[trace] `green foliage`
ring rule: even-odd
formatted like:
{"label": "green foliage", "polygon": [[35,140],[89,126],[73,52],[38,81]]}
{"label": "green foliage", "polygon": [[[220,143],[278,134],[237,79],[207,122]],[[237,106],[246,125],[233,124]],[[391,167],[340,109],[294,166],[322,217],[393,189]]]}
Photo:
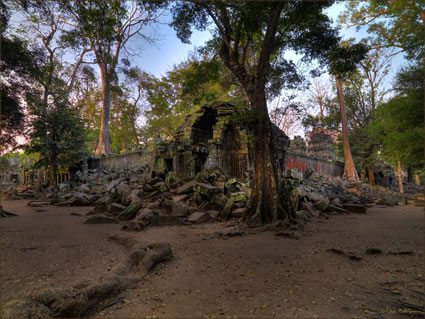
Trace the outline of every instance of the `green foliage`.
{"label": "green foliage", "polygon": [[96,148],[100,129],[101,111],[102,105],[102,93],[100,89],[96,87],[93,87],[84,92],[78,101],[76,107],[79,111],[80,116],[84,119],[85,128],[86,136],[86,148],[93,152]]}
{"label": "green foliage", "polygon": [[135,145],[139,144],[136,120],[140,114],[137,104],[129,102],[129,92],[124,88],[120,87],[120,89],[115,91],[112,97],[112,105],[110,122],[111,140],[111,150],[115,153],[121,153],[131,149],[131,145]]}
{"label": "green foliage", "polygon": [[38,153],[40,157],[38,162],[36,163],[36,167],[51,167],[56,171],[61,168],[66,169],[79,161],[89,154],[84,146],[85,136],[84,125],[75,109],[71,109],[65,102],[56,100],[46,110],[41,102],[38,106],[34,103],[31,108],[32,124],[33,129],[30,135],[30,143],[26,149],[26,153]]}
{"label": "green foliage", "polygon": [[374,47],[388,47],[397,48],[405,52],[410,60],[421,59],[424,57],[424,33],[425,5],[424,1],[410,0],[397,1],[377,0],[363,1],[351,0],[346,3],[346,10],[340,17],[340,21],[343,23],[357,26],[358,30],[361,26],[367,25],[367,32],[373,36],[372,42]]}
{"label": "green foliage", "polygon": [[235,102],[242,105],[246,99],[241,90],[235,83],[234,79],[227,68],[217,59],[208,59],[208,57],[201,58],[193,54],[189,59],[177,65],[161,79],[159,79],[138,69],[132,69],[127,72],[128,82],[137,87],[137,96],[141,96],[148,102],[144,109],[144,114],[146,121],[143,130],[144,143],[152,142],[152,139],[159,135],[166,139],[173,136],[177,127],[182,124],[186,115],[195,111],[205,104],[208,104],[220,100]]}
{"label": "green foliage", "polygon": [[[264,89],[267,97],[272,98],[280,93],[283,88],[290,88],[299,85],[303,79],[297,74],[295,66],[290,60],[285,59],[284,52],[289,49],[293,49],[304,56],[304,61],[310,61],[315,58],[323,65],[329,63],[328,50],[337,47],[339,40],[337,32],[331,25],[331,21],[322,11],[331,5],[331,2],[322,1],[312,2],[300,1],[268,2],[243,1],[235,2],[191,2],[176,2],[172,8],[173,18],[171,25],[176,31],[178,37],[187,44],[194,28],[200,30],[205,30],[210,24],[214,23],[213,39],[207,45],[209,51],[218,53],[227,66],[246,90],[248,86],[253,84],[256,77],[264,73]],[[279,18],[275,25],[270,24],[272,12],[279,12]],[[267,28],[276,28],[275,32],[266,37]],[[265,62],[259,60],[266,58]]]}
{"label": "green foliage", "polygon": [[379,106],[374,124],[373,134],[382,134],[382,157],[394,166],[399,159],[403,165],[418,168],[423,166],[424,146],[424,74],[421,66],[411,66],[403,69],[398,75],[397,80],[397,95],[386,103]]}
{"label": "green foliage", "polygon": [[330,73],[334,75],[337,74],[343,77],[353,72],[357,69],[357,65],[360,61],[364,59],[369,48],[362,43],[353,44],[344,41],[341,45],[336,47],[329,51],[329,69]]}
{"label": "green foliage", "polygon": [[32,168],[37,161],[38,161],[39,155],[38,153],[34,153],[30,154],[13,152],[14,153],[8,153],[2,156],[0,156],[0,170],[4,170],[16,168],[21,168],[28,169]]}

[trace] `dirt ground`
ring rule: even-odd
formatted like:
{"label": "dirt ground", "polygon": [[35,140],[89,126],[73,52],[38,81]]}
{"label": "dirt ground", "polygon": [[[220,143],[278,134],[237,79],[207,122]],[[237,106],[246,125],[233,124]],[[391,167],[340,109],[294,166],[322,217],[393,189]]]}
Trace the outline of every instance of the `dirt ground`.
{"label": "dirt ground", "polygon": [[16,297],[25,290],[42,285],[67,286],[80,279],[99,278],[126,256],[126,249],[106,239],[109,235],[118,234],[149,242],[170,242],[175,256],[172,261],[157,268],[135,288],[126,291],[97,313],[96,318],[353,318],[421,318],[424,305],[424,208],[411,205],[369,209],[367,214],[333,215],[328,218],[320,217],[307,226],[302,237],[298,239],[275,236],[273,232],[248,233],[243,236],[224,239],[213,234],[228,228],[229,223],[214,223],[202,225],[155,227],[137,233],[120,231],[120,224],[94,225],[83,224],[85,217],[74,216],[70,213],[89,211],[89,208],[48,206],[41,208],[28,207],[25,200],[3,202],[3,208],[20,216],[9,218],[2,218],[0,222],[1,241],[0,250],[0,305]]}

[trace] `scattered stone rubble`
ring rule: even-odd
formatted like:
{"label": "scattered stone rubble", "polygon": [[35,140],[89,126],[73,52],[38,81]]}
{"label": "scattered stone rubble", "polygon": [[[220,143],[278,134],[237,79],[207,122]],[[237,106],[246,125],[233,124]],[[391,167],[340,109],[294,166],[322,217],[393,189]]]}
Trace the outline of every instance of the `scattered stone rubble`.
{"label": "scattered stone rubble", "polygon": [[411,185],[410,190],[413,192],[409,194],[401,194],[387,189],[381,186],[375,186],[365,183],[348,181],[338,177],[334,178],[319,176],[316,172],[309,171],[304,174],[300,173],[296,170],[292,170],[288,172],[287,185],[289,189],[289,198],[288,209],[294,213],[299,217],[306,218],[328,214],[361,213],[367,213],[367,208],[377,205],[393,206],[396,205],[406,205],[409,200],[416,200],[416,193],[423,192],[423,187],[419,187],[415,185]]}
{"label": "scattered stone rubble", "polygon": [[[81,215],[87,224],[120,223],[123,229],[129,231],[140,231],[149,226],[195,224],[233,219],[241,219],[249,209],[249,199],[252,191],[248,183],[242,183],[233,178],[227,178],[219,167],[207,171],[204,167],[192,180],[185,182],[178,180],[173,172],[168,172],[164,169],[153,169],[147,165],[119,172],[109,172],[97,169],[89,170],[87,174],[77,173],[77,178],[66,184],[59,184],[56,189],[41,194],[30,190],[19,188],[9,194],[9,199],[32,199],[28,204],[29,206],[40,207],[50,204],[58,206],[94,206],[93,210]],[[306,221],[321,215],[355,213],[366,213],[368,207],[375,205],[405,205],[408,201],[416,198],[414,194],[399,194],[379,186],[350,182],[339,178],[323,177],[312,171],[307,171],[304,175],[294,169],[287,171],[287,176],[282,179],[287,196],[286,210],[297,219]],[[423,191],[423,187],[415,187],[414,192]]]}

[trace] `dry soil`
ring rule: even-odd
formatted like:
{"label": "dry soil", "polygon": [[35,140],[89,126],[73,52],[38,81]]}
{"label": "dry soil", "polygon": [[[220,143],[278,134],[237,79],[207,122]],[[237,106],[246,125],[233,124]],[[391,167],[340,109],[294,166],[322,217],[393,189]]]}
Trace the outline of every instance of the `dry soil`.
{"label": "dry soil", "polygon": [[213,234],[230,228],[229,222],[187,226],[154,227],[138,233],[120,231],[120,224],[96,225],[83,224],[84,218],[70,213],[86,212],[91,208],[49,206],[38,208],[28,207],[25,200],[3,202],[4,208],[20,216],[9,218],[2,218],[0,222],[1,239],[0,252],[0,305],[28,290],[41,285],[67,286],[78,280],[99,278],[126,256],[126,249],[107,239],[109,235],[118,234],[149,242],[170,242],[175,256],[172,261],[157,268],[134,289],[129,289],[96,314],[96,318],[270,318],[421,318],[424,305],[424,208],[411,205],[369,209],[367,214],[335,215],[317,218],[305,228],[304,235],[298,239],[275,236],[273,232],[248,232],[244,236],[225,239]]}

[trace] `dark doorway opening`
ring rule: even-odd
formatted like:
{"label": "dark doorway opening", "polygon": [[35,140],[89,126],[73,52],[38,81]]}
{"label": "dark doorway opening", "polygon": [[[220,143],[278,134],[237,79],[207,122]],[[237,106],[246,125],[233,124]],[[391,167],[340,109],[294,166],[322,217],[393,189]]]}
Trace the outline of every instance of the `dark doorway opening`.
{"label": "dark doorway opening", "polygon": [[169,158],[165,159],[165,162],[166,170],[169,172],[173,171],[173,160],[172,158]]}

